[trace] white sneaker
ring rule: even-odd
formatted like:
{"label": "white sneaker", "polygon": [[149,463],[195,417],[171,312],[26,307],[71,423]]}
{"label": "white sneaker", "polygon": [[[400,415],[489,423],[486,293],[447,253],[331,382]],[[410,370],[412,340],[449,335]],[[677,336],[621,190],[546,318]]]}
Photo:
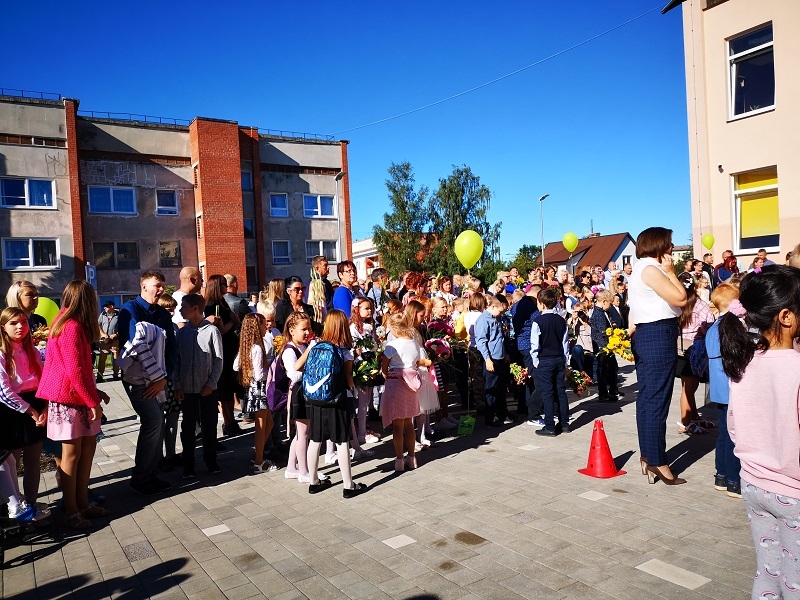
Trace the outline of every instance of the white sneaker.
{"label": "white sneaker", "polygon": [[372,444],[377,443],[381,441],[380,438],[377,437],[371,434],[367,434],[365,438],[365,443],[368,444]]}
{"label": "white sneaker", "polygon": [[326,465],[332,465],[337,463],[338,459],[337,455],[335,454],[326,454],[325,457],[324,461]]}
{"label": "white sneaker", "polygon": [[[310,474],[306,476],[298,475],[297,479],[299,483],[304,484],[310,484],[312,480]],[[318,472],[317,477],[318,481],[321,482],[325,480],[329,479],[329,477],[322,473]]]}

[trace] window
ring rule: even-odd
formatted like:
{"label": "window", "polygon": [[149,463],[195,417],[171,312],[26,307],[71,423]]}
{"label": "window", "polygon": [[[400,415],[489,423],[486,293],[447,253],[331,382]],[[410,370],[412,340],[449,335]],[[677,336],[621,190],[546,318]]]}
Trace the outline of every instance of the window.
{"label": "window", "polygon": [[780,244],[780,225],[777,166],[755,171],[734,175],[734,187],[735,241],[737,253],[754,252],[762,247],[770,251],[778,251]]}
{"label": "window", "polygon": [[241,183],[243,191],[252,191],[253,189],[252,173],[249,171],[241,171]]}
{"label": "window", "polygon": [[255,239],[255,219],[244,219],[244,239]]}
{"label": "window", "polygon": [[202,215],[197,215],[196,218],[196,235],[199,240],[203,237],[203,228]]}
{"label": "window", "polygon": [[304,215],[306,218],[321,217],[331,217],[335,216],[334,205],[334,196],[325,196],[303,195],[304,209]]}
{"label": "window", "polygon": [[270,216],[284,218],[289,216],[288,205],[288,199],[287,194],[270,194]]}
{"label": "window", "polygon": [[773,33],[772,24],[770,23],[749,33],[741,35],[728,41],[730,89],[730,118],[764,111],[773,107],[775,102],[775,81],[773,47]]}
{"label": "window", "polygon": [[257,268],[253,265],[246,265],[246,271],[247,285],[248,291],[258,291],[259,289],[257,273]]}
{"label": "window", "polygon": [[57,239],[25,238],[10,238],[2,240],[3,270],[48,270],[60,268],[60,260],[59,243]]}
{"label": "window", "polygon": [[89,186],[89,209],[90,213],[110,214],[122,214],[133,215],[137,214],[134,190],[134,188]]}
{"label": "window", "polygon": [[181,258],[180,241],[167,241],[165,242],[159,242],[160,267],[182,267]]}
{"label": "window", "polygon": [[171,216],[178,215],[178,205],[177,190],[156,190],[156,200],[157,204],[156,209],[156,214],[160,216]]}
{"label": "window", "polygon": [[26,208],[55,208],[55,182],[51,180],[27,179],[0,178],[0,206],[7,208],[17,207]]}
{"label": "window", "polygon": [[337,241],[325,241],[311,240],[305,242],[306,252],[306,263],[310,264],[315,256],[321,255],[325,257],[329,262],[333,263],[338,262]]}
{"label": "window", "polygon": [[273,264],[291,264],[289,241],[283,240],[273,240],[272,244]]}
{"label": "window", "polygon": [[98,268],[139,269],[139,261],[138,244],[135,242],[93,242],[94,265]]}

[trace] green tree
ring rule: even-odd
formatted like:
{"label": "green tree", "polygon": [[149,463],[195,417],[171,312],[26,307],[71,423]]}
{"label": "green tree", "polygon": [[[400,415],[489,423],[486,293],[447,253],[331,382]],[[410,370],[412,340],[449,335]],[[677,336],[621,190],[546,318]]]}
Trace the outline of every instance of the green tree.
{"label": "green tree", "polygon": [[526,278],[528,269],[535,268],[537,265],[541,255],[541,247],[536,245],[523,245],[517,252],[513,259],[508,264],[508,268],[515,266],[518,270],[521,277]]}
{"label": "green tree", "polygon": [[428,189],[424,186],[415,191],[415,181],[411,165],[407,161],[399,164],[392,163],[388,171],[390,176],[386,181],[392,211],[384,214],[384,227],[377,225],[373,227],[373,240],[381,259],[381,265],[388,270],[392,277],[397,277],[405,270],[421,270],[427,249],[431,237],[427,235],[429,222],[427,207]]}
{"label": "green tree", "polygon": [[431,199],[428,211],[431,221],[431,232],[435,240],[435,245],[426,256],[425,267],[429,272],[448,274],[465,272],[453,250],[456,239],[460,233],[467,229],[472,229],[480,235],[484,244],[484,252],[481,258],[471,271],[475,275],[482,278],[487,284],[493,282],[497,269],[503,266],[500,260],[498,242],[501,223],[492,224],[487,221],[491,197],[489,188],[480,183],[480,179],[465,165],[458,167],[454,165],[452,173],[447,178],[439,180],[439,188]]}

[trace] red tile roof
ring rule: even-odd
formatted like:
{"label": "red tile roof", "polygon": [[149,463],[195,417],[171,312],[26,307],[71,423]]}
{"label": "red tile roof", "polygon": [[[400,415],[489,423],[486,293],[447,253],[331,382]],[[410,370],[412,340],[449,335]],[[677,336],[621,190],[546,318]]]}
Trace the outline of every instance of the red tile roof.
{"label": "red tile roof", "polygon": [[[572,255],[577,256],[583,254],[579,261],[580,265],[594,265],[598,264],[605,268],[609,261],[613,260],[621,247],[630,241],[635,242],[628,232],[603,236],[589,237],[580,239],[577,247]],[[548,243],[544,251],[545,264],[565,265],[570,257],[570,253],[564,247],[561,241]]]}

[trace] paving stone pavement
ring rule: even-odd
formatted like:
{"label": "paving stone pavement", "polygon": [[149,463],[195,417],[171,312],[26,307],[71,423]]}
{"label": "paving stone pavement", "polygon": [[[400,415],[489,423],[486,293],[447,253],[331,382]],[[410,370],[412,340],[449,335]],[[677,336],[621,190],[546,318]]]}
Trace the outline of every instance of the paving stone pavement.
{"label": "paving stone pavement", "polygon": [[[106,496],[112,519],[98,519],[88,535],[64,529],[57,509],[52,524],[7,545],[2,573],[3,599],[185,598],[366,599],[392,598],[489,599],[724,599],[749,598],[755,556],[743,504],[713,489],[715,432],[690,438],[677,433],[678,393],[674,395],[667,436],[670,460],[689,483],[681,486],[649,485],[639,471],[635,418],[635,380],[631,365],[623,365],[625,399],[614,405],[596,403],[596,396],[571,397],[573,433],[542,439],[523,423],[493,431],[479,425],[471,436],[446,438],[419,455],[419,469],[395,476],[390,439],[372,446],[377,456],[354,464],[354,476],[371,487],[366,494],[344,501],[337,467],[325,467],[336,485],[322,493],[309,496],[306,486],[284,478],[282,470],[269,474],[249,475],[252,434],[224,441],[228,450],[219,455],[220,475],[205,474],[198,450],[198,480],[186,485],[179,470],[164,474],[174,489],[154,499],[137,496],[127,484],[139,425],[119,382],[100,384],[112,396],[92,472],[92,489]],[[610,479],[594,479],[576,472],[586,466],[594,418],[603,418],[612,454],[628,474]],[[49,502],[58,501],[53,473],[45,473],[41,489]]]}

